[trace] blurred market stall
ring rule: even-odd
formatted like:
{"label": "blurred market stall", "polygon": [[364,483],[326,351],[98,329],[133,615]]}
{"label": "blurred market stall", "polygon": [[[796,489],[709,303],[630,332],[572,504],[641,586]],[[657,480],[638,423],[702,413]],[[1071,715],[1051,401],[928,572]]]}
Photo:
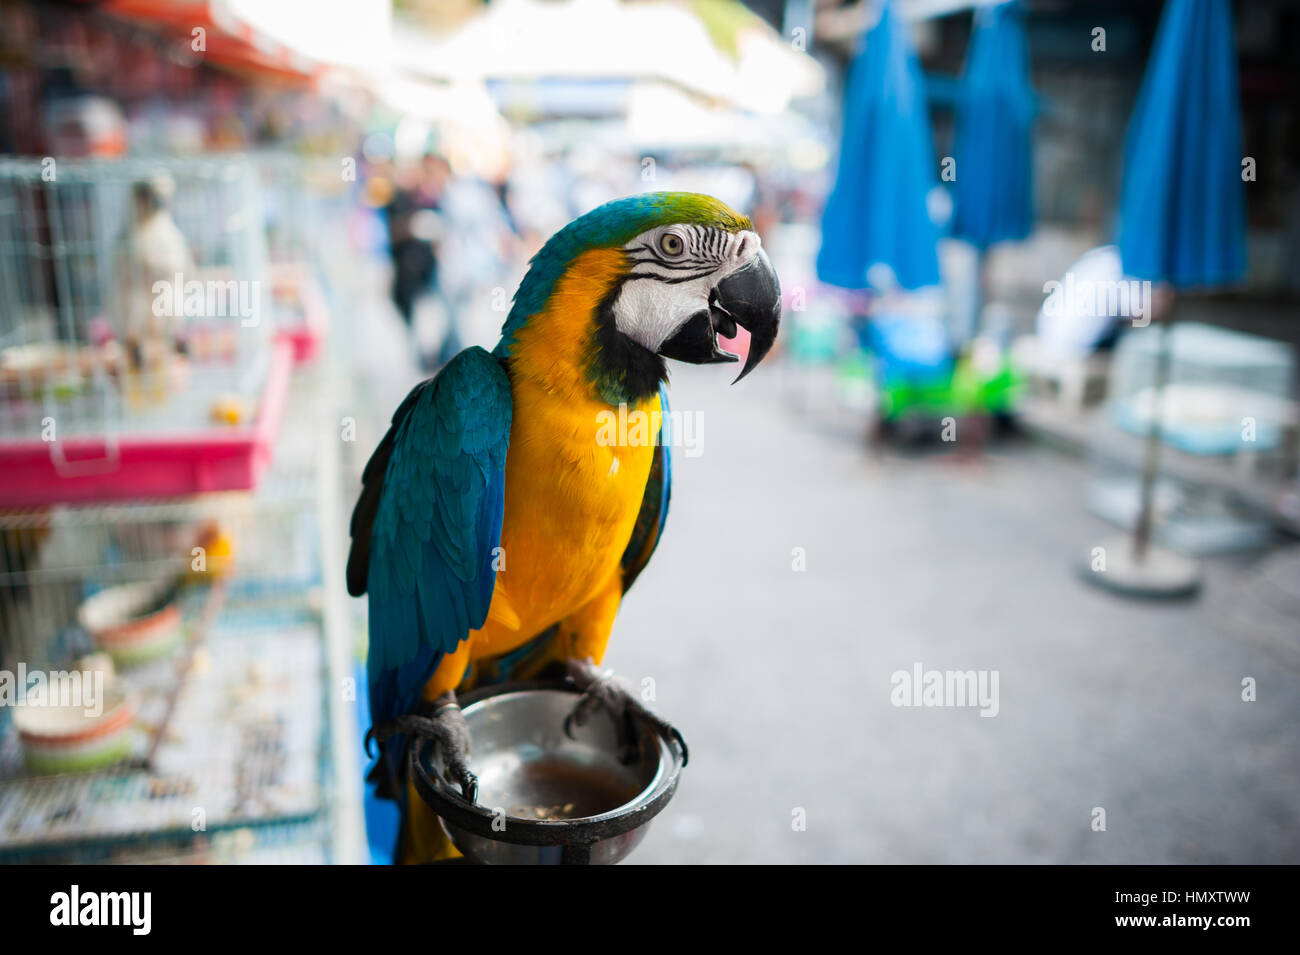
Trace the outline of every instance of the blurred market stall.
{"label": "blurred market stall", "polygon": [[333,251],[317,232],[348,189],[338,161],[305,154],[343,132],[338,109],[319,92],[326,67],[252,26],[232,3],[5,5],[4,90],[14,118],[4,140],[29,157],[0,160],[0,508],[0,671],[27,675],[0,714],[0,858],[9,861],[319,861],[359,859],[363,850],[351,705],[330,691],[352,671],[342,606],[321,589],[338,571],[337,417],[328,388],[329,289],[323,279]]}

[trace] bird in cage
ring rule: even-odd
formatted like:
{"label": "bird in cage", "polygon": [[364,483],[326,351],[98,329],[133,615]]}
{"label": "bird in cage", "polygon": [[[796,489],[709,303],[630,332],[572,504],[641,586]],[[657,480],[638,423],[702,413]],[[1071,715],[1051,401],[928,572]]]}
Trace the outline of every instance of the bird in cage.
{"label": "bird in cage", "polygon": [[117,268],[117,314],[131,369],[148,373],[157,383],[166,384],[173,357],[184,351],[184,317],[182,303],[169,293],[177,282],[177,277],[193,273],[194,262],[188,243],[174,220],[171,210],[176,190],[175,180],[164,172],[134,183],[131,191],[130,218],[119,246]]}
{"label": "bird in cage", "polygon": [[775,342],[781,310],[779,282],[750,220],[712,197],[688,193],[652,193],[609,202],[563,227],[533,258],[493,352],[469,347],[406,397],[363,473],[363,487],[352,518],[347,580],[352,595],[369,592],[369,679],[373,736],[382,742],[377,781],[403,806],[401,861],[423,861],[452,854],[431,812],[414,793],[403,769],[407,733],[421,731],[438,739],[451,776],[471,800],[478,786],[467,760],[471,741],[454,694],[485,683],[532,679],[549,670],[567,674],[583,691],[565,729],[606,709],[630,745],[632,716],[649,720],[684,746],[680,734],[599,669],[622,597],[650,560],[666,521],[671,484],[670,429],[667,359],[702,365],[740,360],[718,344],[744,327],[751,337],[740,380],[758,364]]}

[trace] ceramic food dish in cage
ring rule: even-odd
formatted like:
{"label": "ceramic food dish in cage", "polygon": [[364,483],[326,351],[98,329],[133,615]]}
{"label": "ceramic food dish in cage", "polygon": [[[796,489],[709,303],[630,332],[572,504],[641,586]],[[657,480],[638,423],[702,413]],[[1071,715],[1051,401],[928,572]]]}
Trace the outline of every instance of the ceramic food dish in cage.
{"label": "ceramic food dish in cage", "polygon": [[148,580],[106,588],[84,601],[78,612],[78,622],[91,635],[97,647],[109,653],[115,663],[121,666],[131,666],[159,659],[172,653],[181,643],[182,623],[176,581],[167,579]]}
{"label": "ceramic food dish in cage", "polygon": [[121,687],[105,686],[102,700],[84,700],[82,705],[44,705],[26,704],[13,707],[13,718],[22,746],[25,763],[30,772],[44,775],[98,770],[117,764],[131,755],[135,741],[134,724],[137,706]]}

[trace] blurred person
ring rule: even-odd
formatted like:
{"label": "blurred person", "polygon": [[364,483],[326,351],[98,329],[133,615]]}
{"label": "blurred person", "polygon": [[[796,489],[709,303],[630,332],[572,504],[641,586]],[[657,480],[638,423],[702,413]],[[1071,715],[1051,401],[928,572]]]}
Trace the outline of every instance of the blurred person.
{"label": "blurred person", "polygon": [[503,185],[506,203],[521,244],[518,254],[520,259],[527,259],[539,249],[547,237],[555,232],[576,215],[567,200],[570,189],[569,177],[562,163],[544,156],[539,151],[525,152],[517,154]]}
{"label": "blurred person", "polygon": [[523,245],[511,206],[512,200],[509,178],[503,169],[501,176],[488,179],[466,176],[454,176],[448,184],[441,208],[443,238],[440,244],[440,292],[448,314],[448,332],[440,350],[439,363],[444,364],[462,348],[461,341],[474,318],[501,303],[494,302],[494,294],[504,295],[514,264],[522,255]]}
{"label": "blurred person", "polygon": [[[394,303],[407,328],[413,331],[416,304],[424,297],[437,294],[439,287],[439,264],[436,244],[442,232],[439,216],[450,179],[450,168],[444,157],[430,153],[425,155],[416,169],[399,174],[396,188],[384,209],[389,238],[389,249],[393,270],[391,294]],[[449,324],[449,329],[440,349],[443,355],[456,353],[460,348],[453,325]]]}

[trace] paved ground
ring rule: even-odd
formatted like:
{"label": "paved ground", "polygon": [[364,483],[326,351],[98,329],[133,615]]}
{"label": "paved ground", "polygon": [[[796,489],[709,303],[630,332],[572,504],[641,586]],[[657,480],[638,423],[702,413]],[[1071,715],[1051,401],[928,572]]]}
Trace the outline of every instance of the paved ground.
{"label": "paved ground", "polygon": [[[659,552],[624,604],[606,662],[634,681],[654,678],[660,712],[683,728],[693,751],[678,794],[633,857],[634,862],[1085,862],[1300,862],[1300,690],[1295,673],[1236,621],[1250,618],[1258,590],[1249,561],[1209,563],[1205,593],[1196,603],[1154,606],[1117,599],[1078,580],[1073,564],[1112,532],[1082,511],[1083,464],[1027,444],[994,451],[975,464],[948,455],[873,459],[823,415],[791,413],[782,370],[766,366],[733,390],[723,369],[677,368],[672,389],[674,408],[703,416],[702,455],[676,454],[673,511]],[[891,674],[920,664],[926,669],[997,670],[1000,712],[984,719],[975,708],[903,708],[890,705]],[[358,355],[362,397],[387,416],[412,378],[392,317],[376,307]],[[361,443],[372,448],[380,418],[363,419]],[[1245,677],[1257,680],[1258,702],[1241,701]],[[806,571],[792,570],[793,548],[804,548]],[[1093,832],[1094,807],[1105,809],[1105,832]]]}

